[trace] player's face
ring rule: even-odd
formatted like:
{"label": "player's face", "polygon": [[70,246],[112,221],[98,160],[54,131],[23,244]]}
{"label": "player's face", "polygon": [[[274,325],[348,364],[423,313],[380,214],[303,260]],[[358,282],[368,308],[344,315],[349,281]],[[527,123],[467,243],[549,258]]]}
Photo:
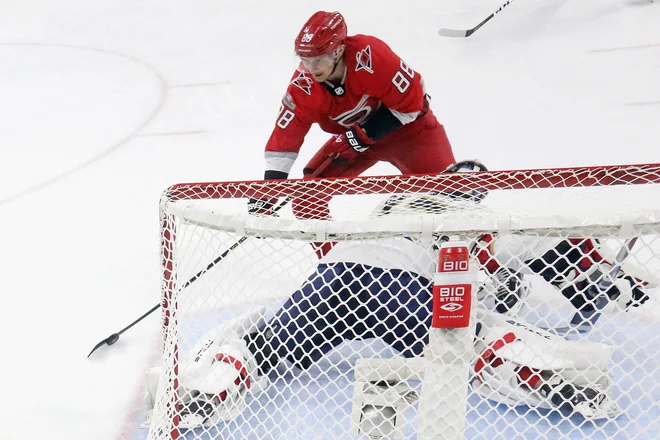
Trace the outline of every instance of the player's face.
{"label": "player's face", "polygon": [[338,55],[336,51],[329,52],[330,53],[314,57],[301,57],[301,60],[304,66],[312,75],[317,82],[322,82],[327,80],[333,72]]}

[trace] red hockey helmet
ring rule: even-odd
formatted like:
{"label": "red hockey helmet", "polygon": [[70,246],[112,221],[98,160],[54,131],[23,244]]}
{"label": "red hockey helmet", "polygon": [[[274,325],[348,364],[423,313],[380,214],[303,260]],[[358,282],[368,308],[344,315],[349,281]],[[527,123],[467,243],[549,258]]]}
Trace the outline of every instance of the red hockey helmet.
{"label": "red hockey helmet", "polygon": [[318,11],[310,17],[301,30],[295,41],[295,52],[298,56],[305,57],[315,57],[329,53],[343,43],[347,36],[347,28],[344,17],[338,12],[334,12]]}

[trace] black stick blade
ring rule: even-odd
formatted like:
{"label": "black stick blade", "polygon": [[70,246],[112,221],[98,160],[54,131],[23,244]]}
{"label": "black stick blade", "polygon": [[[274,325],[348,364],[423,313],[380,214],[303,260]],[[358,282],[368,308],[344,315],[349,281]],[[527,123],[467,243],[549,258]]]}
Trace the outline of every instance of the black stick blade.
{"label": "black stick blade", "polygon": [[106,344],[109,346],[114,344],[115,343],[116,343],[119,338],[119,334],[115,333],[103,340],[97,344],[95,346],[88,355],[87,358],[89,358],[94,351],[95,351],[102,346]]}

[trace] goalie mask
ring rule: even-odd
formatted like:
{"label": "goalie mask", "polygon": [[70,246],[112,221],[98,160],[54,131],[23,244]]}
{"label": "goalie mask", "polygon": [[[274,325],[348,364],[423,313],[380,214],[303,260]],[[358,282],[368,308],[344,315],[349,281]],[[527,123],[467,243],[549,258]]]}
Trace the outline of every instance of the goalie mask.
{"label": "goalie mask", "polygon": [[445,171],[450,173],[479,172],[486,172],[489,170],[481,162],[476,159],[472,160],[465,160],[457,162],[449,166]]}
{"label": "goalie mask", "polygon": [[[439,214],[450,211],[475,209],[475,204],[480,202],[487,194],[487,190],[475,189],[467,192],[459,191],[452,191],[451,189],[447,192],[432,191],[421,194],[396,194],[391,196],[375,208],[370,215],[370,218],[377,218],[391,214],[401,215],[418,214]],[[477,160],[463,160],[449,166],[444,173],[457,173],[488,172],[487,168]]]}
{"label": "goalie mask", "polygon": [[[445,171],[447,173],[463,173],[486,172],[489,170],[481,162],[476,159],[472,160],[463,160],[449,166]],[[488,190],[476,188],[475,189],[455,191],[450,193],[450,197],[459,199],[468,200],[479,204],[488,193]]]}

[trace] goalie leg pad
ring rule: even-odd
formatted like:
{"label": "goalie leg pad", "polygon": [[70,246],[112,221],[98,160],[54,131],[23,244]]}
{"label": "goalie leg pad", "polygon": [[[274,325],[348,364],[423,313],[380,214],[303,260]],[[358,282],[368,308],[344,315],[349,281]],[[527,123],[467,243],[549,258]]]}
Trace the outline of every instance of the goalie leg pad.
{"label": "goalie leg pad", "polygon": [[205,333],[193,347],[186,354],[180,362],[180,375],[196,376],[201,376],[207,373],[211,366],[215,361],[216,354],[220,352],[218,346],[224,341],[238,339],[254,331],[260,326],[264,324],[265,307],[259,307],[247,313],[238,315],[218,325]]}
{"label": "goalie leg pad", "polygon": [[616,417],[621,411],[609,392],[595,387],[581,386],[570,382],[557,375],[548,380],[542,379],[543,383],[537,391],[521,383],[520,378],[519,368],[510,362],[504,362],[495,367],[490,366],[484,369],[478,377],[473,380],[472,386],[479,395],[490,400],[512,406],[524,405],[548,409],[555,408],[561,410],[567,409],[579,414],[588,419],[599,419]]}
{"label": "goalie leg pad", "polygon": [[595,368],[607,375],[607,368],[610,363],[612,348],[605,344],[586,341],[570,341],[550,332],[529,325],[521,320],[510,317],[504,317],[494,312],[478,308],[477,315],[482,324],[476,343],[476,347],[479,353],[483,352],[488,345],[501,338],[508,333],[512,333],[517,337],[515,341],[505,345],[498,350],[497,356],[520,365],[535,369],[561,372],[570,370],[585,371]]}
{"label": "goalie leg pad", "polygon": [[503,362],[494,367],[490,365],[480,371],[478,376],[472,381],[472,387],[481,397],[510,406],[514,406],[525,405],[533,407],[551,408],[548,404],[535,393],[530,392],[529,388],[521,386],[519,378],[518,367],[511,362]]}
{"label": "goalie leg pad", "polygon": [[[568,341],[548,332],[532,328],[519,321],[507,320],[500,315],[486,310],[478,310],[478,316],[482,322],[477,337],[479,359],[475,364],[475,378],[472,384],[477,393],[485,398],[510,405],[525,405],[546,408],[561,408],[566,400],[576,396],[570,403],[573,410],[589,418],[611,417],[620,411],[610,395],[611,376],[607,370],[612,349],[603,344],[587,342]],[[575,390],[569,397],[552,397],[562,389]],[[546,383],[547,378],[556,378],[557,383],[552,386],[552,396]],[[547,389],[545,395],[537,390],[538,384]],[[530,374],[535,377],[534,382],[525,380]],[[527,370],[527,376],[520,373]]]}
{"label": "goalie leg pad", "polygon": [[248,392],[255,393],[264,389],[267,384],[267,377],[259,377],[256,361],[248,349],[244,340],[239,339],[217,341],[217,351],[208,371],[202,373],[200,369],[184,370],[180,376],[180,385],[179,394],[183,409],[181,416],[181,427],[211,426],[219,422],[232,420],[240,414],[245,407]]}

